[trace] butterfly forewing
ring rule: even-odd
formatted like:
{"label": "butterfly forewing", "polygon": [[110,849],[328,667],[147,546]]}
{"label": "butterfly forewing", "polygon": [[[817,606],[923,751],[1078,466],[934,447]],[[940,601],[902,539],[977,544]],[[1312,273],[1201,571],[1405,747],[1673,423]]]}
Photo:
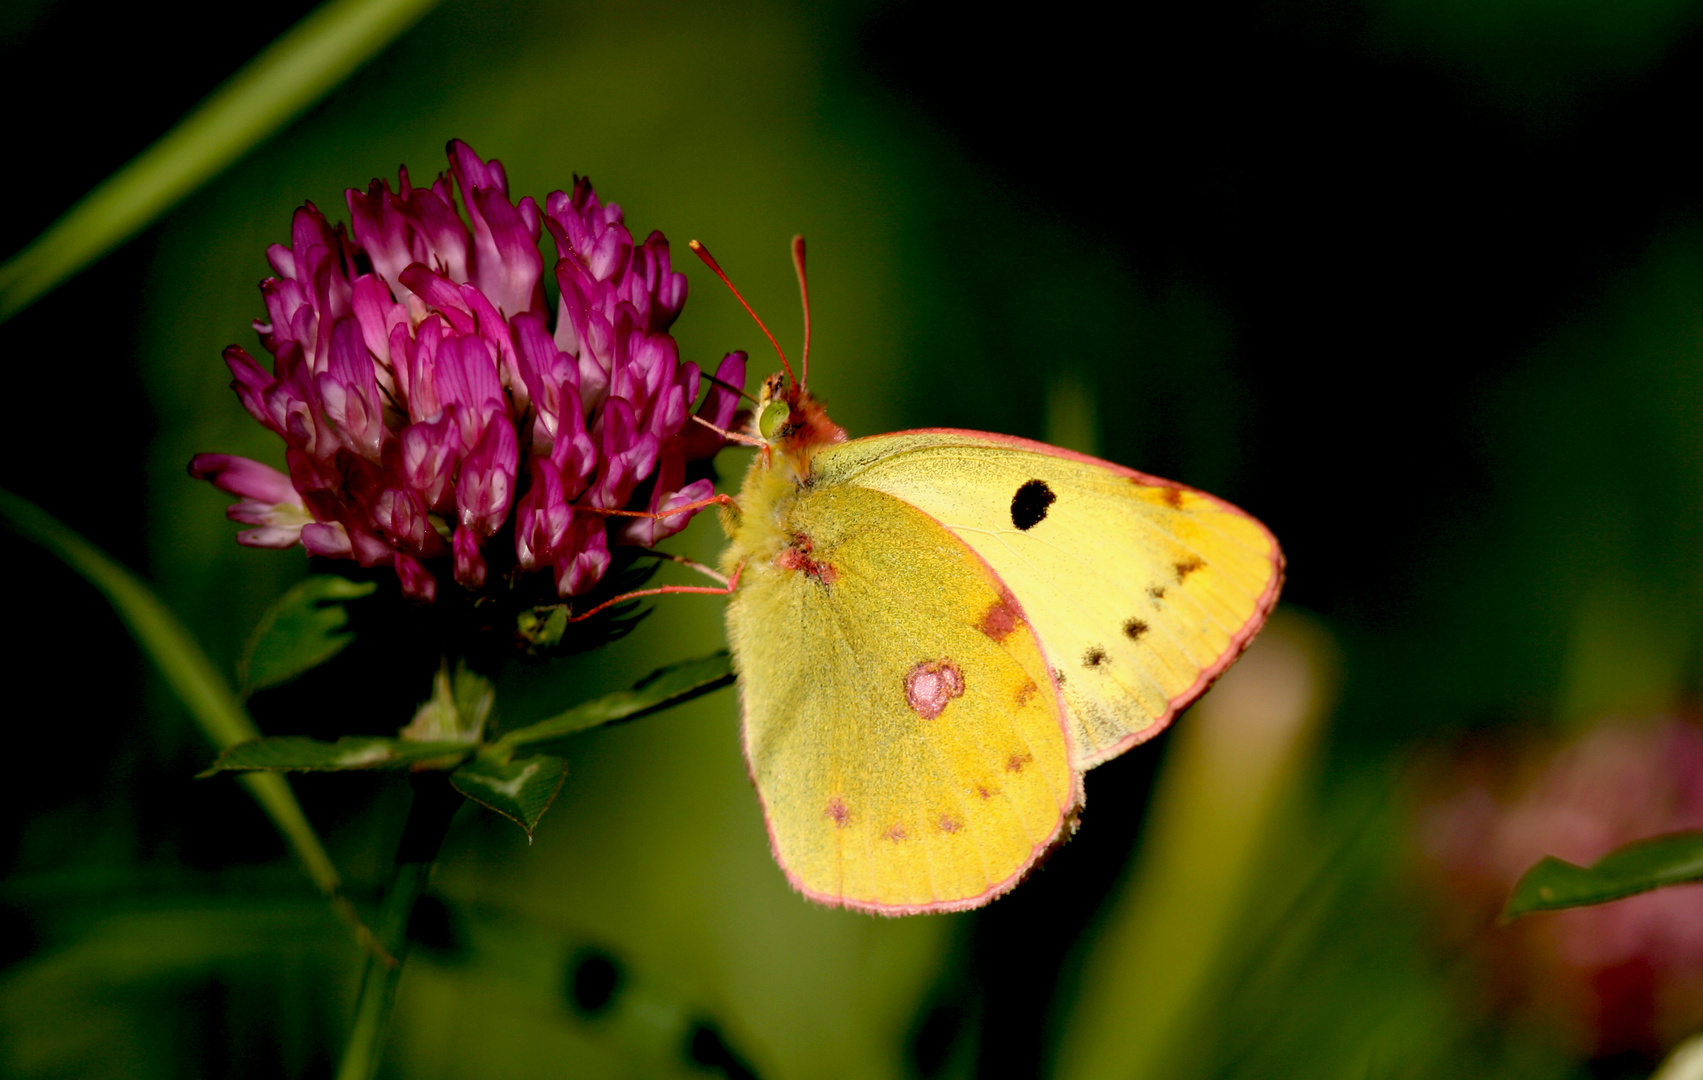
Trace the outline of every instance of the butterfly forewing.
{"label": "butterfly forewing", "polygon": [[1025,440],[968,432],[933,429],[856,440],[824,450],[813,462],[817,484],[851,484],[893,495],[938,521],[982,557],[1008,588],[1041,641],[1069,715],[1073,760],[1078,769],[1098,764],[1156,733],[1240,654],[1276,601],[1283,560],[1274,538],[1256,519],[1210,496],[1101,461]]}
{"label": "butterfly forewing", "polygon": [[1071,766],[1064,718],[1039,642],[971,548],[924,513],[890,496],[864,488],[819,484],[782,494],[748,542],[743,581],[729,608],[729,630],[742,688],[745,748],[777,857],[797,888],[819,901],[890,913],[972,907],[1009,888],[1059,837],[1078,801],[1078,779]]}

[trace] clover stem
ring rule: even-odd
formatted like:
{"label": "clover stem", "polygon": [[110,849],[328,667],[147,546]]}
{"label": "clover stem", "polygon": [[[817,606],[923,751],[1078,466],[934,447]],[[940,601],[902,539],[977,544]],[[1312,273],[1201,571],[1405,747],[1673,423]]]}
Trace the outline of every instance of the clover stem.
{"label": "clover stem", "polygon": [[449,783],[446,774],[433,771],[413,774],[413,798],[396,856],[394,874],[382,901],[378,930],[381,945],[394,961],[387,964],[381,955],[367,955],[352,1028],[336,1075],[337,1080],[369,1080],[376,1075],[389,1025],[389,1020],[407,954],[409,923],[417,901],[426,886],[437,854],[454,814],[464,800]]}

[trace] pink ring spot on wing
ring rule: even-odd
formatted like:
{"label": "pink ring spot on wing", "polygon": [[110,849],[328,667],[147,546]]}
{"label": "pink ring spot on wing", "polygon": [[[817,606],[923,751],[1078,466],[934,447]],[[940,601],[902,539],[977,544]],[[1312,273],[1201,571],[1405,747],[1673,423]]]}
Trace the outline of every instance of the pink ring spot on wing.
{"label": "pink ring spot on wing", "polygon": [[938,823],[941,830],[948,833],[955,833],[962,828],[962,823],[948,814],[942,814],[939,819]]}
{"label": "pink ring spot on wing", "polygon": [[957,666],[948,659],[919,662],[905,676],[906,701],[909,707],[925,720],[935,719],[942,713],[951,699],[961,696],[966,688],[963,675]]}
{"label": "pink ring spot on wing", "polygon": [[907,832],[901,822],[894,822],[882,835],[883,838],[895,842],[904,840],[907,836]]}
{"label": "pink ring spot on wing", "polygon": [[849,811],[842,796],[835,795],[829,801],[823,814],[832,820],[837,828],[844,828],[849,819]]}

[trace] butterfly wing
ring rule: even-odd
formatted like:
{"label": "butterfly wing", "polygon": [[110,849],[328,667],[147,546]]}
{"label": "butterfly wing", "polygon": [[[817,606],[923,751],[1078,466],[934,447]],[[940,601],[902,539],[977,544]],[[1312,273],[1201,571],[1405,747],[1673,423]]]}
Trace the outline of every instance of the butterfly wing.
{"label": "butterfly wing", "polygon": [[970,547],[911,505],[866,488],[817,485],[785,492],[772,504],[750,500],[738,545],[746,568],[728,610],[729,638],[741,682],[744,746],[778,861],[796,888],[823,903],[891,914],[973,908],[1010,888],[1062,834],[1079,801],[1079,781],[1070,764],[1064,716],[1039,644],[1028,627],[1014,620],[988,625],[986,613],[1001,604],[1001,586]]}
{"label": "butterfly wing", "polygon": [[937,428],[866,438],[823,449],[812,462],[817,483],[855,485],[893,495],[938,521],[975,551],[1008,587],[1044,648],[1068,710],[1075,766],[1085,770],[1156,734],[1240,654],[1276,603],[1284,562],[1276,540],[1256,519],[1212,496],[1115,465],[1024,439]]}

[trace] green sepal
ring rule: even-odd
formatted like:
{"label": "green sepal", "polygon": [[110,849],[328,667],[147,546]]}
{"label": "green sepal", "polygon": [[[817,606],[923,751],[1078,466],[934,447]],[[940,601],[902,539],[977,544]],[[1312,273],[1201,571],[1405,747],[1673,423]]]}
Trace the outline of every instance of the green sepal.
{"label": "green sepal", "polygon": [[331,575],[317,575],[306,578],[287,591],[266,611],[248,641],[237,669],[244,696],[260,689],[285,683],[337,655],[355,639],[346,629],[348,615],[343,602],[372,593],[378,586]]}
{"label": "green sepal", "polygon": [[1661,887],[1703,880],[1703,832],[1684,832],[1635,842],[1608,853],[1587,869],[1549,856],[1528,869],[1516,886],[1501,917],[1505,920],[1529,913],[1604,903]]}
{"label": "green sepal", "polygon": [[478,743],[481,739],[494,704],[494,686],[490,680],[470,670],[464,662],[458,662],[452,674],[446,660],[434,678],[432,696],[420,706],[409,724],[398,733],[404,738],[427,743],[439,742]]}
{"label": "green sepal", "polygon": [[370,737],[344,737],[333,743],[297,736],[259,738],[226,749],[211,766],[198,776],[205,777],[229,771],[348,771],[408,767],[450,768],[470,754],[475,747],[463,742],[423,742],[405,739]]}
{"label": "green sepal", "polygon": [[557,796],[567,774],[568,762],[552,755],[539,754],[515,761],[505,762],[491,757],[478,757],[456,769],[450,776],[451,783],[464,796],[514,821],[521,826],[530,839],[537,824]]}
{"label": "green sepal", "polygon": [[509,732],[492,745],[492,757],[502,761],[520,748],[549,743],[613,721],[633,719],[681,703],[729,684],[734,680],[729,653],[722,651],[706,657],[660,669],[647,676],[630,690],[620,691],[583,703],[556,716]]}
{"label": "green sepal", "polygon": [[526,643],[528,651],[535,654],[553,647],[560,643],[568,625],[569,605],[557,604],[535,607],[521,613],[517,619],[517,632]]}

